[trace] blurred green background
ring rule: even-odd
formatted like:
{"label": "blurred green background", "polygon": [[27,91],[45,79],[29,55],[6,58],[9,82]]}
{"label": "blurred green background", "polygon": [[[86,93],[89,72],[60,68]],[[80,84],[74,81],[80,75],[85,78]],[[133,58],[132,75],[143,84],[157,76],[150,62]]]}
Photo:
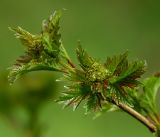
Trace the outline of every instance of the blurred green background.
{"label": "blurred green background", "polygon": [[[64,44],[70,55],[76,63],[75,49],[77,45],[77,40],[81,40],[83,47],[93,56],[104,61],[106,57],[129,50],[131,59],[145,59],[148,63],[148,71],[146,75],[150,75],[155,72],[160,70],[160,65],[159,61],[160,55],[160,1],[156,0],[87,0],[25,0],[0,0],[0,72],[4,71],[7,68],[14,62],[17,57],[23,53],[23,47],[19,41],[15,39],[11,32],[8,29],[9,26],[21,26],[31,32],[36,33],[40,32],[42,20],[46,18],[57,9],[68,9],[63,12],[63,16],[61,22],[61,30]],[[69,108],[63,110],[61,105],[54,103],[54,100],[49,100],[41,110],[39,118],[47,126],[43,135],[43,137],[115,137],[152,137],[149,131],[141,124],[126,114],[118,112],[116,113],[106,113],[96,120],[92,120],[92,115],[85,116],[83,108],[79,109],[75,112],[74,112]],[[0,137],[21,137],[18,131],[15,130],[0,117]],[[61,88],[57,88],[56,92],[61,92],[63,84]],[[55,76],[56,79],[59,76]]]}

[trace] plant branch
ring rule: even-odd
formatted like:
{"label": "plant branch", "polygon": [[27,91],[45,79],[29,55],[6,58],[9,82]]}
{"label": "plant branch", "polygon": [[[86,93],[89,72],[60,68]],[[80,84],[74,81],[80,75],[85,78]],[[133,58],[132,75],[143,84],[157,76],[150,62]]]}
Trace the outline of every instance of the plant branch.
{"label": "plant branch", "polygon": [[[80,68],[79,70],[72,62],[62,43],[61,39],[61,35],[59,29],[60,12],[56,11],[50,18],[43,23],[42,32],[41,34],[33,35],[19,27],[17,29],[13,29],[16,33],[17,38],[19,38],[27,48],[26,54],[18,59],[11,69],[9,79],[11,83],[18,79],[23,74],[33,71],[44,70],[60,72],[65,73],[64,80],[67,81],[66,92],[62,95],[58,101],[63,102],[67,106],[71,105],[77,108],[83,99],[85,101],[84,105],[87,112],[98,110],[103,107],[103,102],[106,101],[111,102],[107,105],[108,110],[114,110],[115,105],[136,119],[144,125],[153,133],[159,134],[159,125],[160,125],[158,109],[155,107],[156,98],[158,90],[160,86],[160,79],[158,74],[154,77],[149,78],[141,82],[137,79],[143,75],[146,70],[146,61],[137,60],[129,62],[128,57],[128,52],[118,55],[112,57],[108,57],[105,63],[101,63],[96,59],[92,57],[82,48],[79,42],[76,52]],[[144,115],[141,114],[128,105],[122,102],[126,101],[130,105],[130,99],[134,101],[134,106],[138,108],[137,110],[143,111]],[[140,89],[140,83],[144,84],[142,94],[136,93],[135,88]],[[33,128],[36,126],[34,122],[30,124],[30,130],[37,130]],[[131,92],[125,89],[131,89]],[[35,121],[34,117],[31,118]],[[148,118],[144,117],[148,115]]]}
{"label": "plant branch", "polygon": [[119,102],[120,103],[116,103],[116,101],[111,102],[127,113],[136,119],[144,125],[153,133],[155,133],[157,129],[156,126],[145,117],[133,109],[127,105]]}

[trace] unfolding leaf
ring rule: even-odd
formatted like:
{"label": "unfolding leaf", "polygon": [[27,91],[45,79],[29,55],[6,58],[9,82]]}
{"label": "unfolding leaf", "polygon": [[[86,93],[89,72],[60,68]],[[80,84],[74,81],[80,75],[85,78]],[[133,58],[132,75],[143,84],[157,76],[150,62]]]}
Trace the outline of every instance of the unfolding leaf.
{"label": "unfolding leaf", "polygon": [[87,96],[90,94],[91,90],[89,86],[76,83],[75,83],[71,85],[69,85],[65,88],[67,88],[67,91],[65,92],[63,92],[63,94],[57,101],[57,102],[61,102],[64,103],[64,107],[66,107],[72,105],[74,110],[78,107],[83,100],[86,100]]}
{"label": "unfolding leaf", "polygon": [[20,27],[16,27],[18,28],[8,28],[12,31],[16,33],[15,34],[16,38],[20,39],[20,41],[21,41],[23,45],[25,45],[28,49],[29,50],[35,49],[36,47],[41,45],[41,35],[34,35],[25,30]]}
{"label": "unfolding leaf", "polygon": [[125,54],[116,55],[118,56],[108,57],[106,63],[105,62],[105,67],[109,70],[112,75],[118,75],[124,71],[124,68],[125,70],[128,64],[128,58],[127,60],[128,55],[128,52],[123,53]]}
{"label": "unfolding leaf", "polygon": [[125,90],[128,88],[134,89],[136,87],[141,83],[138,80],[145,71],[146,67],[146,62],[144,61],[139,61],[129,62],[127,58],[128,54],[128,52],[125,53],[117,56],[113,56],[112,58],[108,58],[105,64],[105,66],[108,70],[110,72],[110,76],[108,80],[109,82],[110,90],[108,90],[109,93],[111,97],[113,97],[118,101],[122,101],[120,102],[126,103],[130,105],[132,105],[132,103],[130,103],[130,99],[131,99],[128,92],[130,90]]}
{"label": "unfolding leaf", "polygon": [[10,73],[8,77],[8,79],[11,84],[15,82],[17,80],[23,75],[29,72],[36,71],[46,70],[49,71],[59,71],[58,66],[56,69],[56,66],[52,67],[54,66],[50,66],[43,64],[37,64],[39,63],[35,64],[29,63],[24,65],[18,66],[14,65],[11,69],[13,71],[10,71]]}
{"label": "unfolding leaf", "polygon": [[89,56],[87,52],[83,49],[82,48],[80,44],[76,50],[77,56],[77,57],[81,67],[82,67],[82,69],[86,70],[87,69],[91,67],[92,67],[92,66],[95,61],[92,57]]}
{"label": "unfolding leaf", "polygon": [[19,27],[12,29],[11,30],[15,32],[16,37],[21,40],[22,43],[27,47],[26,50],[25,55],[21,56],[11,68],[11,73],[10,71],[9,79],[11,83],[17,79],[24,74],[32,71],[39,70],[49,70],[47,69],[54,71],[61,71],[61,67],[60,61],[63,60],[63,61],[67,58],[68,60],[68,57],[64,48],[63,47],[61,40],[61,35],[59,31],[60,25],[59,27],[60,13],[61,12],[57,11],[52,15],[51,15],[49,19],[44,21],[42,28],[42,33],[40,34],[34,35]]}

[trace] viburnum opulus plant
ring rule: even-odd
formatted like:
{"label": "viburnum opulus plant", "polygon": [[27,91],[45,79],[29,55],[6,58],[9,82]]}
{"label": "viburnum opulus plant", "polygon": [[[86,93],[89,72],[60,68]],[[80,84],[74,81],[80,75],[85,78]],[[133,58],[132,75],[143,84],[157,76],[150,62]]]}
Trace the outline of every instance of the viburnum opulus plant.
{"label": "viburnum opulus plant", "polygon": [[158,108],[157,101],[157,93],[160,86],[160,74],[157,74],[146,79],[140,81],[139,79],[146,70],[146,62],[141,60],[131,61],[128,60],[128,52],[122,54],[107,58],[106,62],[102,63],[98,60],[88,55],[88,53],[83,49],[79,43],[76,50],[77,58],[79,62],[79,66],[76,66],[72,61],[66,51],[61,40],[60,27],[59,25],[61,13],[60,11],[55,11],[53,15],[50,16],[48,20],[43,21],[41,34],[34,35],[28,32],[20,27],[10,29],[15,32],[16,37],[21,40],[21,41],[26,48],[25,54],[19,58],[16,62],[10,69],[9,80],[11,84],[18,79],[24,74],[33,71],[37,71],[41,70],[61,72],[63,75],[63,77],[57,80],[66,82],[65,89],[60,98],[56,101],[64,103],[64,106],[73,106],[74,111],[82,102],[85,108],[87,113],[92,111],[97,112],[103,112],[121,110],[127,113],[139,121],[143,124],[156,136],[160,137],[159,129],[160,125],[160,114]]}

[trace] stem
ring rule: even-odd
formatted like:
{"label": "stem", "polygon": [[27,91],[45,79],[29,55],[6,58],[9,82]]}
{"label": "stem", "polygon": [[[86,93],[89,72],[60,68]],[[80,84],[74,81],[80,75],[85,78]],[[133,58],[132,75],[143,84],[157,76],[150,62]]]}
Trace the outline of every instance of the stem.
{"label": "stem", "polygon": [[120,103],[116,103],[116,101],[111,102],[113,103],[121,109],[136,119],[144,125],[153,133],[155,133],[157,130],[156,126],[150,121],[145,117],[133,109],[127,105],[119,102]]}
{"label": "stem", "polygon": [[71,61],[72,60],[68,60],[68,64],[73,68],[77,68],[76,67]]}

